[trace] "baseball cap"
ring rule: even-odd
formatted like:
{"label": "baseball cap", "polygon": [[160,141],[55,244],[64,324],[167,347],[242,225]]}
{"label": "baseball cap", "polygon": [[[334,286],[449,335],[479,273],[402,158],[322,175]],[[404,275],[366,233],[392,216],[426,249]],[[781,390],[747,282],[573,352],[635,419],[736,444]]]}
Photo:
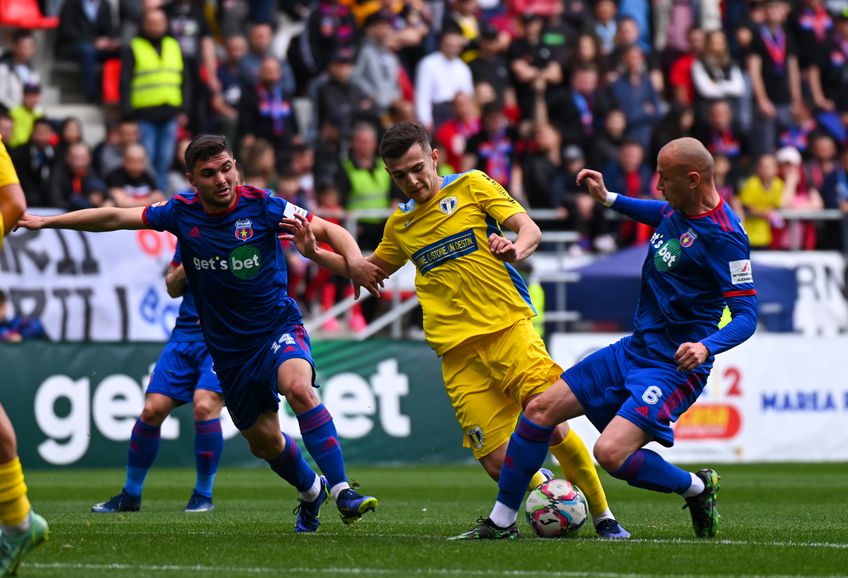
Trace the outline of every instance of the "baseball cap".
{"label": "baseball cap", "polygon": [[779,149],[776,154],[776,160],[780,163],[788,163],[794,165],[801,165],[802,159],[800,152],[795,148],[791,146],[786,146]]}

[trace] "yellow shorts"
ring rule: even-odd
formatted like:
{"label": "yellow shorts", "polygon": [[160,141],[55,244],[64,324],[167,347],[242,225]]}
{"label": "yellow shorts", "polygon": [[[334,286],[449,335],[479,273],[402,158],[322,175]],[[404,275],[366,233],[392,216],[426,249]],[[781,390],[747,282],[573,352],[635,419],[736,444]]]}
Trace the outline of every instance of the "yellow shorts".
{"label": "yellow shorts", "polygon": [[531,319],[520,321],[504,330],[467,341],[445,352],[442,358],[442,370],[445,386],[463,433],[463,446],[471,448],[475,459],[480,459],[508,441],[523,406],[530,397],[542,393],[560,378],[562,370],[550,357],[541,338],[533,328]]}

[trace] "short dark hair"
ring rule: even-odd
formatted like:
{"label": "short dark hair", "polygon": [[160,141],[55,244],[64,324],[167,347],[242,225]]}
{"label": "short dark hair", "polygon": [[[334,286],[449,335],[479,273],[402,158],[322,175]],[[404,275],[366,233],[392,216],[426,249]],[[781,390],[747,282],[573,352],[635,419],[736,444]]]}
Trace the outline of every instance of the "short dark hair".
{"label": "short dark hair", "polygon": [[403,121],[394,125],[387,130],[382,139],[380,146],[380,156],[384,159],[398,159],[404,155],[415,143],[419,144],[425,153],[431,150],[429,135],[423,127],[417,124],[407,121]]}
{"label": "short dark hair", "polygon": [[190,174],[198,161],[205,161],[226,151],[230,156],[234,156],[226,138],[220,135],[203,135],[192,140],[185,152],[185,159],[187,170]]}
{"label": "short dark hair", "polygon": [[34,38],[32,30],[24,28],[18,28],[13,31],[12,36],[12,43],[15,44],[21,40],[29,38]]}

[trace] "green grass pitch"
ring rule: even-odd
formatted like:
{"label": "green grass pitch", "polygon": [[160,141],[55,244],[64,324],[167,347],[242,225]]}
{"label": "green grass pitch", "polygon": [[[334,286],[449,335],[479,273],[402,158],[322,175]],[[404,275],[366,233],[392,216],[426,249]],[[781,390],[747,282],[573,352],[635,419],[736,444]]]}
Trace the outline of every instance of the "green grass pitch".
{"label": "green grass pitch", "polygon": [[353,526],[344,526],[331,502],[325,507],[318,534],[293,535],[295,492],[265,468],[220,471],[216,483],[216,511],[209,514],[184,514],[182,510],[193,485],[193,471],[153,469],[148,479],[141,513],[97,516],[88,512],[91,505],[116,493],[124,479],[122,470],[29,471],[26,477],[35,509],[51,522],[50,541],[26,558],[18,574],[23,577],[109,577],[268,576],[397,577],[420,576],[475,577],[684,576],[848,575],[848,464],[719,466],[722,477],[719,506],[723,521],[717,538],[696,541],[680,498],[637,489],[603,476],[612,507],[634,538],[626,542],[599,541],[591,528],[585,528],[575,537],[558,540],[537,539],[522,518],[523,539],[512,542],[449,542],[444,539],[471,527],[479,515],[488,513],[497,488],[477,466],[353,468],[348,474],[362,483],[362,489],[379,497],[380,509]]}

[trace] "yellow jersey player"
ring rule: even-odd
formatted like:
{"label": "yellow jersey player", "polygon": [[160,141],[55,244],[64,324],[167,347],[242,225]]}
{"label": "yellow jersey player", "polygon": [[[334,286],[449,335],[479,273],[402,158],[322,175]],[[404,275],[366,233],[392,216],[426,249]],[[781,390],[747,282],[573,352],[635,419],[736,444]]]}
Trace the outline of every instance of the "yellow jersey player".
{"label": "yellow jersey player", "polygon": [[[32,511],[26,494],[27,490],[17,450],[15,431],[4,409],[0,405],[0,523],[2,523],[2,535],[0,535],[0,571],[3,576],[15,575],[24,555],[46,540],[48,535],[48,524],[42,517]],[[24,212],[26,207],[25,198],[16,173],[2,139],[0,139],[0,249],[7,232],[13,229]]]}
{"label": "yellow jersey player", "polygon": [[[507,443],[514,435],[535,435],[519,416],[528,401],[546,390],[559,379],[562,370],[551,358],[531,322],[536,313],[523,280],[512,264],[524,260],[536,249],[542,233],[518,202],[490,177],[479,170],[442,176],[437,173],[439,153],[431,148],[427,132],[420,126],[406,121],[389,128],[382,139],[380,153],[393,180],[409,198],[387,219],[382,240],[369,260],[390,276],[410,259],[416,267],[416,289],[423,311],[424,331],[429,344],[441,358],[444,383],[464,435],[463,441],[493,480],[512,474],[504,465]],[[549,448],[560,463],[565,476],[585,491],[598,535],[612,539],[630,537],[610,512],[602,486],[587,450],[580,437],[563,422],[555,431]],[[500,522],[490,519],[460,538],[518,538],[514,519]],[[304,220],[283,222],[295,230],[296,243],[309,235],[301,232],[310,226]],[[501,235],[501,224],[518,234],[514,243]],[[531,487],[545,480],[542,470],[531,480]],[[526,485],[518,490],[522,498]]]}

